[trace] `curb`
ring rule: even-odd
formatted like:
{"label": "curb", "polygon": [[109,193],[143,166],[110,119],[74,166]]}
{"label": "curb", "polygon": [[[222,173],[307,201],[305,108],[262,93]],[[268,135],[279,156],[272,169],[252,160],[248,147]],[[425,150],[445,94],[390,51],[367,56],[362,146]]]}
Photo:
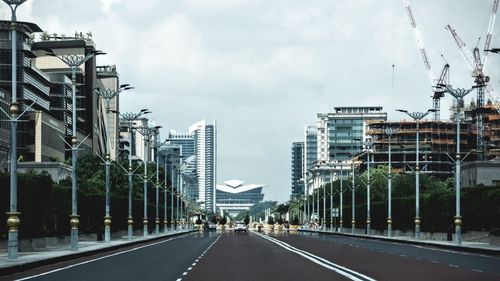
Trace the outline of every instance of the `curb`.
{"label": "curb", "polygon": [[116,250],[127,247],[150,243],[151,242],[190,233],[197,230],[191,230],[189,231],[169,234],[160,236],[152,237],[148,239],[143,239],[117,245],[79,252],[80,251],[73,252],[56,257],[37,260],[5,267],[0,269],[0,276],[4,276],[33,269],[36,268],[57,263],[71,260],[89,256],[100,253],[104,253]]}
{"label": "curb", "polygon": [[440,248],[447,249],[456,250],[469,253],[486,254],[496,256],[500,256],[500,249],[494,249],[480,248],[468,246],[448,244],[444,244],[436,243],[428,241],[422,241],[401,239],[393,238],[378,236],[374,236],[359,234],[342,233],[334,232],[321,231],[303,230],[297,230],[300,232],[308,232],[313,233],[333,235],[366,239],[400,243],[403,244],[408,244],[430,246],[436,248]]}

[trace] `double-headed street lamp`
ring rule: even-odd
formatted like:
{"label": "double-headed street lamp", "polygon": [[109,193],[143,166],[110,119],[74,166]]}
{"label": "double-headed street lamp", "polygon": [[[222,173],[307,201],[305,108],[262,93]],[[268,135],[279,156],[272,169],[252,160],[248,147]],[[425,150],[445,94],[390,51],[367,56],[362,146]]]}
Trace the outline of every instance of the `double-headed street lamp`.
{"label": "double-headed street lamp", "polygon": [[308,206],[308,217],[310,224],[314,217],[314,174],[312,170],[308,168],[307,172],[308,178],[307,199],[309,202],[309,192],[311,191],[310,205],[308,201],[308,203],[307,208]]}
{"label": "double-headed street lamp", "polygon": [[143,237],[148,237],[148,219],[147,210],[148,204],[147,200],[148,196],[148,181],[149,181],[147,173],[147,163],[149,159],[149,145],[150,139],[158,128],[159,126],[155,127],[142,127],[136,128],[136,131],[142,135],[144,139],[144,164],[143,187],[143,200],[144,208],[143,215],[144,213],[143,222]]}
{"label": "double-headed street lamp", "polygon": [[460,144],[460,109],[463,104],[463,98],[475,88],[467,89],[460,89],[462,88],[453,89],[447,86],[447,92],[455,98],[457,102],[456,121],[456,148],[455,171],[455,180],[456,202],[456,213],[454,222],[455,224],[455,241],[457,244],[461,244],[461,232],[462,218],[460,214],[460,171],[461,167]]}
{"label": "double-headed street lamp", "polygon": [[10,206],[8,214],[7,225],[9,230],[8,237],[8,259],[11,260],[17,259],[18,255],[18,228],[20,223],[19,216],[20,214],[17,210],[17,124],[19,116],[19,105],[17,101],[17,23],[16,12],[18,7],[28,0],[1,0],[8,5],[11,10],[11,49],[12,53],[11,60],[11,78],[12,82],[11,91],[11,103],[9,108],[10,114],[10,118],[9,118],[11,130],[10,135],[11,139],[10,144],[11,151],[10,164]]}
{"label": "double-headed street lamp", "polygon": [[342,160],[340,163],[340,196],[339,201],[340,199],[339,206],[339,231],[342,232],[343,232],[343,164],[344,164]]}
{"label": "double-headed street lamp", "polygon": [[[111,242],[111,227],[110,204],[110,167],[111,163],[110,150],[110,144],[109,137],[107,137],[105,143],[105,157],[104,161],[105,165],[105,215],[104,219],[105,231],[105,242]],[[105,104],[105,110],[106,118],[110,111],[110,101],[119,95],[123,91],[133,89],[133,87],[130,87],[129,84],[124,84],[119,87],[118,90],[110,89],[96,89],[96,94],[102,98]],[[107,123],[107,117],[106,120]]]}
{"label": "double-headed street lamp", "polygon": [[92,51],[85,55],[78,54],[62,55],[57,55],[47,49],[47,55],[53,56],[58,58],[65,64],[70,67],[72,76],[71,75],[72,87],[72,136],[71,140],[72,162],[72,171],[71,175],[72,181],[72,211],[70,223],[71,225],[71,250],[78,250],[78,233],[79,217],[77,213],[77,192],[76,171],[77,151],[81,143],[78,142],[77,135],[76,92],[76,76],[77,68],[96,55],[107,54],[98,50]]}
{"label": "double-headed street lamp", "polygon": [[426,116],[430,113],[437,111],[434,109],[429,109],[425,112],[409,112],[406,110],[399,109],[395,111],[403,112],[413,119],[416,123],[416,152],[415,181],[416,203],[416,214],[414,222],[415,222],[415,238],[420,240],[420,226],[421,222],[420,213],[420,193],[419,176],[420,172],[419,159],[419,122]]}
{"label": "double-headed street lamp", "polygon": [[373,145],[373,141],[366,141],[363,143],[366,149],[367,153],[367,210],[366,227],[367,235],[371,235],[371,193],[370,172],[370,149]]}
{"label": "double-headed street lamp", "polygon": [[305,207],[306,213],[305,211],[306,216],[305,216],[307,224],[308,223],[310,223],[311,219],[311,208],[309,204],[310,198],[309,200],[309,195],[310,187],[312,184],[312,172],[309,170],[307,170],[305,174],[306,175],[305,182],[305,201],[306,209]]}
{"label": "double-headed street lamp", "polygon": [[165,144],[168,141],[166,140],[162,142],[159,139],[159,129],[163,127],[160,126],[155,126],[156,130],[154,130],[154,143],[153,147],[156,155],[156,183],[154,184],[155,188],[155,196],[156,194],[155,203],[156,203],[155,210],[156,217],[155,218],[155,234],[159,234],[160,223],[159,212],[159,189],[161,185],[159,181],[159,151],[161,146]]}
{"label": "double-headed street lamp", "polygon": [[129,112],[123,113],[119,113],[121,119],[127,122],[128,126],[129,139],[128,160],[129,164],[126,170],[128,177],[128,216],[127,220],[128,230],[128,240],[132,240],[133,232],[133,225],[132,206],[133,188],[133,184],[132,177],[135,172],[132,167],[132,150],[133,128],[133,122],[139,119],[143,115],[151,113],[148,109],[141,109],[140,113],[133,113]]}
{"label": "double-headed street lamp", "polygon": [[163,222],[164,226],[163,231],[165,233],[167,233],[167,222],[168,224],[167,217],[167,201],[168,183],[167,178],[168,180],[167,173],[167,157],[165,154],[164,161],[164,190],[163,188],[164,194],[164,218]]}
{"label": "double-headed street lamp", "polygon": [[398,129],[389,127],[385,129],[385,133],[387,134],[388,138],[388,178],[387,176],[388,184],[388,208],[387,229],[387,233],[388,237],[392,237],[392,178],[391,157],[391,141],[392,135],[398,131]]}
{"label": "double-headed street lamp", "polygon": [[333,164],[334,164],[330,171],[330,231],[333,231],[333,190],[334,174],[333,169],[335,166],[335,162],[330,161],[329,164],[330,167],[332,163]]}
{"label": "double-headed street lamp", "polygon": [[[355,234],[356,219],[355,214],[356,216],[355,207],[355,192],[356,188],[355,181],[355,154],[353,148],[351,149],[352,155],[352,188],[351,186],[352,192],[352,213],[351,230],[351,234]],[[355,141],[356,142],[361,142],[361,139],[351,139],[351,145],[353,145]]]}

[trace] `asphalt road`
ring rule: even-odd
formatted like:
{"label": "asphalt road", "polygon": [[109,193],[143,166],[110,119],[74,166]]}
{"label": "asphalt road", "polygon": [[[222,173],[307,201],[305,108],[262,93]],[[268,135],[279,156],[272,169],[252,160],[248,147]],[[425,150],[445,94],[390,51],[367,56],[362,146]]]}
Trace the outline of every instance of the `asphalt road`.
{"label": "asphalt road", "polygon": [[271,236],[292,246],[319,256],[377,280],[452,280],[456,281],[463,280],[479,280],[483,281],[490,280],[500,280],[500,257],[468,253],[415,245],[403,244],[367,239],[309,233],[291,234],[276,233]]}
{"label": "asphalt road", "polygon": [[382,241],[315,234],[292,234],[274,233],[270,235],[225,233],[199,263],[181,280],[322,280],[452,280],[456,281],[463,280],[500,280],[500,258],[411,245],[391,243]]}
{"label": "asphalt road", "polygon": [[136,246],[65,262],[43,267],[13,275],[1,277],[0,280],[67,281],[124,281],[128,280],[141,281],[174,280],[182,278],[183,274],[202,253],[220,236],[216,232],[196,233],[174,237],[144,245]]}
{"label": "asphalt road", "polygon": [[441,249],[373,240],[318,234],[294,234],[274,233],[267,235],[256,233],[235,233],[227,230],[223,235],[214,232],[190,234],[158,241],[145,245],[137,246],[43,267],[15,275],[3,277],[0,281],[7,280],[126,280],[143,281],[156,280],[191,281],[198,280],[205,281],[228,280],[232,281],[261,280],[305,280],[309,281],[322,280],[354,280],[358,281],[389,280],[482,280],[500,280],[500,257],[463,253]]}

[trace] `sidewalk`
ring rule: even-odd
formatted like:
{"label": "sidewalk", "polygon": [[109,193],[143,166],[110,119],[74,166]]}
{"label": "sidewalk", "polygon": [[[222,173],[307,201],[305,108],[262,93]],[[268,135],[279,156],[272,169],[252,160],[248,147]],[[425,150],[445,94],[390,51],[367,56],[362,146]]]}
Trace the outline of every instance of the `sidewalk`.
{"label": "sidewalk", "polygon": [[406,236],[396,236],[390,237],[379,235],[353,234],[345,232],[336,232],[325,230],[314,230],[298,229],[302,232],[319,233],[333,235],[352,237],[385,241],[409,244],[417,245],[430,246],[438,248],[442,248],[452,250],[474,253],[493,255],[500,256],[500,246],[496,245],[492,245],[487,243],[463,241],[460,245],[453,241],[431,240],[418,240],[412,237]]}
{"label": "sidewalk", "polygon": [[115,250],[124,247],[142,244],[150,241],[159,240],[166,237],[180,235],[192,232],[195,230],[176,230],[158,234],[151,234],[146,237],[133,237],[133,240],[128,241],[127,237],[123,237],[120,239],[111,240],[110,242],[98,241],[79,241],[77,251],[71,251],[69,248],[69,244],[63,247],[51,248],[41,251],[19,252],[17,260],[8,260],[6,250],[0,252],[0,276],[27,270],[41,266],[78,258],[88,256],[93,254]]}

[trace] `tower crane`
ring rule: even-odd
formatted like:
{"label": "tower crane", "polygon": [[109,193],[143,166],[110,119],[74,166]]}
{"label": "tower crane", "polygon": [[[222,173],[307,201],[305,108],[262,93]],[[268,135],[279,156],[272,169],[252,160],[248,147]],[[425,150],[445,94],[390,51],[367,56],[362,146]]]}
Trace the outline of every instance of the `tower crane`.
{"label": "tower crane", "polygon": [[446,27],[450,32],[459,49],[459,50],[467,65],[472,72],[472,77],[474,78],[475,88],[477,89],[476,112],[477,142],[477,150],[478,160],[485,160],[485,151],[483,117],[484,99],[485,91],[491,100],[496,111],[500,114],[500,107],[499,109],[500,100],[488,83],[491,78],[484,73],[488,52],[485,50],[489,50],[497,12],[499,0],[494,0],[490,16],[483,54],[482,55],[477,45],[471,52],[455,30],[448,24]]}
{"label": "tower crane", "polygon": [[486,92],[494,105],[498,113],[500,114],[499,104],[500,100],[493,90],[488,84],[490,77],[484,74],[485,66],[487,59],[489,53],[485,50],[489,50],[494,27],[499,0],[494,0],[492,8],[487,32],[483,54],[481,55],[478,47],[475,47],[472,53],[470,50],[459,36],[455,29],[454,29],[448,24],[446,27],[450,32],[454,40],[458,47],[461,54],[472,73],[472,77],[474,77],[474,82],[477,89],[477,107],[481,109],[484,105],[484,93]]}
{"label": "tower crane", "polygon": [[423,41],[410,5],[410,0],[403,0],[403,4],[404,6],[410,22],[415,40],[416,40],[417,46],[427,72],[428,77],[434,92],[432,96],[433,100],[434,116],[435,121],[440,121],[440,100],[444,95],[445,90],[439,85],[447,84],[448,80],[449,64],[445,63],[440,75],[439,79],[437,79],[434,72],[429,59],[427,55]]}

